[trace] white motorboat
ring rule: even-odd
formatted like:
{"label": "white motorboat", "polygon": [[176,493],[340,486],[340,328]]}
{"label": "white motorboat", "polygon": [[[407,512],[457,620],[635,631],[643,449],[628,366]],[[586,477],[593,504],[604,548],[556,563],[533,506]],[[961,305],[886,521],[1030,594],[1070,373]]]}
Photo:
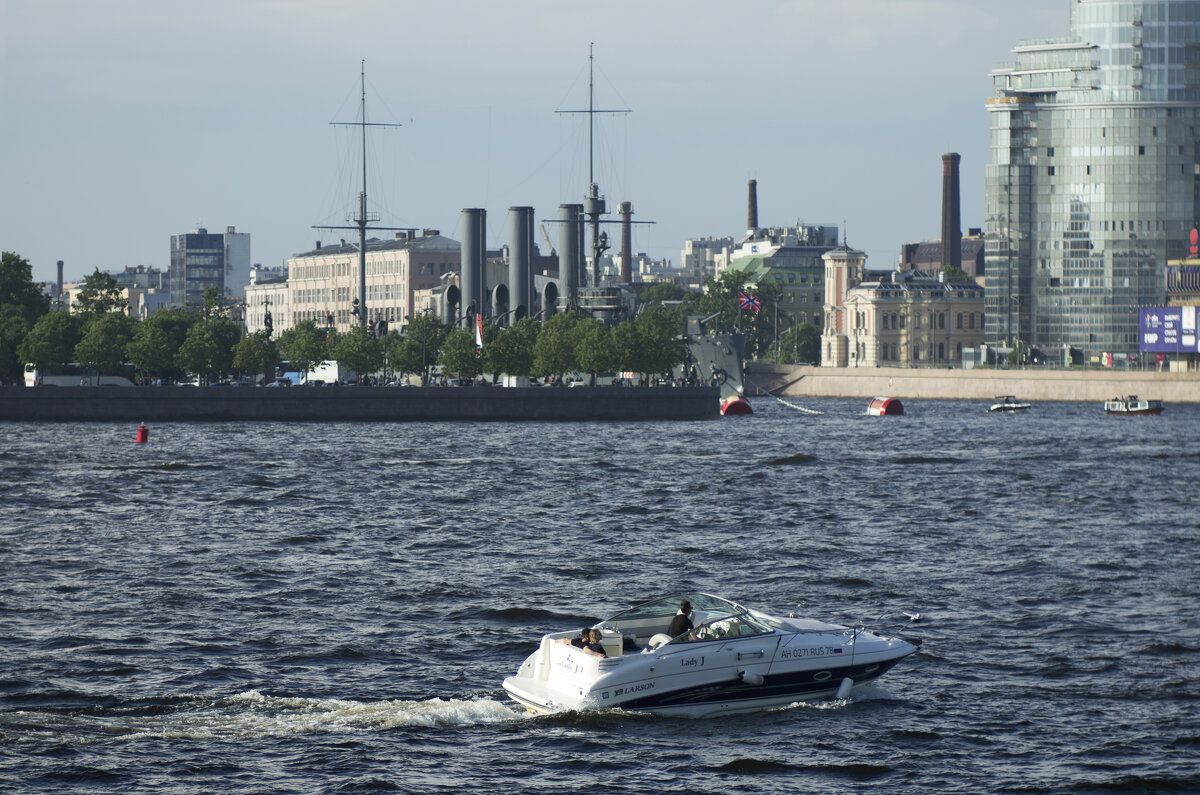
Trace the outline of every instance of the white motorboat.
{"label": "white motorboat", "polygon": [[1163,410],[1162,400],[1153,400],[1141,399],[1134,395],[1117,397],[1105,402],[1105,414],[1121,416],[1136,416],[1159,415]]}
{"label": "white motorboat", "polygon": [[1016,397],[1011,395],[996,396],[996,402],[989,407],[988,412],[1015,412],[1026,411],[1031,408],[1031,404],[1027,402],[1018,401]]}
{"label": "white motorboat", "polygon": [[[879,635],[860,627],[849,627],[811,619],[775,617],[707,593],[676,594],[640,604],[598,624],[606,657],[595,656],[570,644],[572,631],[544,635],[537,650],[524,661],[516,675],[505,679],[503,685],[513,699],[537,713],[616,708],[633,711],[700,717],[753,711],[805,701],[850,697],[853,687],[875,680],[919,647],[920,641]],[[665,634],[682,601],[690,601],[694,628],[673,638]]]}

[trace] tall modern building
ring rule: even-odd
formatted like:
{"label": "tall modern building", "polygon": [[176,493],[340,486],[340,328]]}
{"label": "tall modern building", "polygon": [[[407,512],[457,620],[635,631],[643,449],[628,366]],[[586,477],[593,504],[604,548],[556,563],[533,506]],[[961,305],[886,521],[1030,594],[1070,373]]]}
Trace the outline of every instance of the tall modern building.
{"label": "tall modern building", "polygon": [[235,226],[228,226],[225,234],[210,233],[203,227],[189,233],[171,236],[171,254],[169,270],[170,300],[172,307],[202,306],[205,289],[216,286],[223,296],[243,298],[249,281],[250,263],[250,233],[237,233]]}
{"label": "tall modern building", "polygon": [[991,161],[986,170],[986,338],[995,345],[1019,340],[1050,352],[1070,346],[1086,352],[1137,352],[1138,307],[1163,303],[1167,260],[1184,257],[1200,199],[1200,0],[1071,0],[1070,34],[1064,38],[1026,42],[1014,47],[1015,62],[998,65],[992,73],[994,92],[988,104],[991,120]]}

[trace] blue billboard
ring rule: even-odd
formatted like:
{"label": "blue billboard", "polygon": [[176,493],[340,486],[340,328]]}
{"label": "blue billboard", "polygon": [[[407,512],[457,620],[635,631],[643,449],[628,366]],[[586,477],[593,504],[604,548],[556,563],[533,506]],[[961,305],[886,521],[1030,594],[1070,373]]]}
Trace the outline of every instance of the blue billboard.
{"label": "blue billboard", "polygon": [[1180,307],[1158,307],[1142,308],[1140,312],[1139,333],[1139,350],[1143,352],[1168,353],[1194,353],[1199,352],[1197,329],[1197,306],[1182,306]]}

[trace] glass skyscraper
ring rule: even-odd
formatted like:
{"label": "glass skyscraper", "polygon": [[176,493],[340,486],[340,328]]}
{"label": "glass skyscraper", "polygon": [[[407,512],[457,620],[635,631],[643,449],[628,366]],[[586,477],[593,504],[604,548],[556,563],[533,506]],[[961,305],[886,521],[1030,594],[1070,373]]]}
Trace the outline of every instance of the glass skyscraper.
{"label": "glass skyscraper", "polygon": [[1088,353],[1137,351],[1138,307],[1164,303],[1166,260],[1184,257],[1200,203],[1200,0],[1071,0],[1070,32],[1066,38],[1022,42],[1013,49],[1017,61],[998,65],[992,72],[994,91],[988,105],[991,121],[991,160],[985,178],[986,339],[994,345],[1019,340],[1042,349],[1054,360],[1067,345]]}

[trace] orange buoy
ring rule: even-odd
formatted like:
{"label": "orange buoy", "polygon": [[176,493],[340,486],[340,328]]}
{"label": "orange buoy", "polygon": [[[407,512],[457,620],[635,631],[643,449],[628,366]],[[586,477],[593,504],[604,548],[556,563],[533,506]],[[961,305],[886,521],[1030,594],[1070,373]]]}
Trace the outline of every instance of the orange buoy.
{"label": "orange buoy", "polygon": [[146,443],[148,439],[148,430],[142,422],[137,429],[135,443],[141,444],[142,443]]}

